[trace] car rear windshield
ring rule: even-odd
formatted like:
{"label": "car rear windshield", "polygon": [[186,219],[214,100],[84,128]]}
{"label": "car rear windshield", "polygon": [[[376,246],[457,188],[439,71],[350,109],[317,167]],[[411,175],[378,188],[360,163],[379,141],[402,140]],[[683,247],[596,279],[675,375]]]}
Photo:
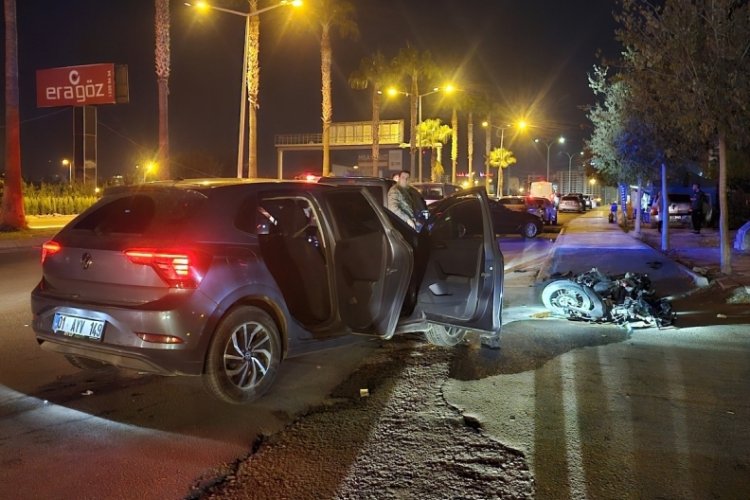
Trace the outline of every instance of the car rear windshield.
{"label": "car rear windshield", "polygon": [[580,198],[576,196],[564,196],[562,199],[562,201],[572,201],[579,202],[580,200]]}
{"label": "car rear windshield", "polygon": [[690,195],[684,194],[669,194],[668,197],[670,202],[673,203],[690,203],[691,199]]}
{"label": "car rear windshield", "polygon": [[197,212],[206,200],[206,196],[196,191],[175,190],[147,192],[114,197],[105,197],[92,207],[88,213],[75,225],[75,230],[85,230],[94,232],[98,234],[141,234],[168,231],[173,232],[191,219]]}

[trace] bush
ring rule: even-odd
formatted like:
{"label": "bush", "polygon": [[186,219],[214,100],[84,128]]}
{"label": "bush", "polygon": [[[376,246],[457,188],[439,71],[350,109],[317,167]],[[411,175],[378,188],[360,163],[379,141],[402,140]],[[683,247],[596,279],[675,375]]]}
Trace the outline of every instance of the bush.
{"label": "bush", "polygon": [[94,192],[93,186],[88,186],[61,184],[24,184],[24,208],[26,215],[48,215],[55,214],[70,215],[80,213],[96,202],[100,196]]}

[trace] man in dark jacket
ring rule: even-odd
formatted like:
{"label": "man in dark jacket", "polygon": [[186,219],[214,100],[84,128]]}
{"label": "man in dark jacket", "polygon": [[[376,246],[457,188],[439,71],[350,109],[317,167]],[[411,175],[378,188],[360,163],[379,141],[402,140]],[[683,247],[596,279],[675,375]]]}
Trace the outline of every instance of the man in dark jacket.
{"label": "man in dark jacket", "polygon": [[410,172],[405,170],[394,176],[397,183],[390,188],[388,194],[388,204],[387,208],[394,213],[405,222],[413,229],[417,230],[416,217],[413,205],[412,197],[409,191],[409,182]]}
{"label": "man in dark jacket", "polygon": [[703,221],[705,216],[704,211],[704,204],[706,201],[706,195],[700,188],[699,184],[695,183],[692,187],[693,191],[693,195],[691,197],[691,216],[693,228],[693,233],[699,234],[702,226]]}

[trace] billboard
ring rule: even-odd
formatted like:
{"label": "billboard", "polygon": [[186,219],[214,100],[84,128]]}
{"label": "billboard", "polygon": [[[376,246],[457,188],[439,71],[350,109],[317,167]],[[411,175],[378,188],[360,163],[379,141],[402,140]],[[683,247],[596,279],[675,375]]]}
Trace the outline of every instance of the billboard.
{"label": "billboard", "polygon": [[102,104],[113,104],[121,102],[127,102],[127,93],[124,98],[116,88],[124,73],[125,86],[127,90],[127,71],[123,72],[121,67],[116,67],[115,64],[106,63],[37,70],[36,74],[37,90],[37,107],[84,106]]}

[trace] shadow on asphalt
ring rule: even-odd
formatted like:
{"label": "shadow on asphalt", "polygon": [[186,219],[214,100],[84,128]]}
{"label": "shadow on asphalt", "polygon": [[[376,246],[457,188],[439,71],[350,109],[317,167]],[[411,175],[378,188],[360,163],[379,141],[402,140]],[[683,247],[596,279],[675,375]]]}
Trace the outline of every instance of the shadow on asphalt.
{"label": "shadow on asphalt", "polygon": [[457,346],[451,363],[449,377],[461,381],[478,380],[495,375],[519,373],[537,369],[549,361],[571,350],[622,342],[630,337],[625,329],[616,326],[552,320],[548,321],[528,320],[514,322],[502,331],[499,349],[492,349],[472,344]]}
{"label": "shadow on asphalt", "polygon": [[729,290],[723,290],[719,287],[714,285],[684,297],[672,301],[673,311],[678,313],[673,327],[680,328],[687,328],[728,325],[750,324],[750,308],[747,303],[728,303],[733,292]]}

